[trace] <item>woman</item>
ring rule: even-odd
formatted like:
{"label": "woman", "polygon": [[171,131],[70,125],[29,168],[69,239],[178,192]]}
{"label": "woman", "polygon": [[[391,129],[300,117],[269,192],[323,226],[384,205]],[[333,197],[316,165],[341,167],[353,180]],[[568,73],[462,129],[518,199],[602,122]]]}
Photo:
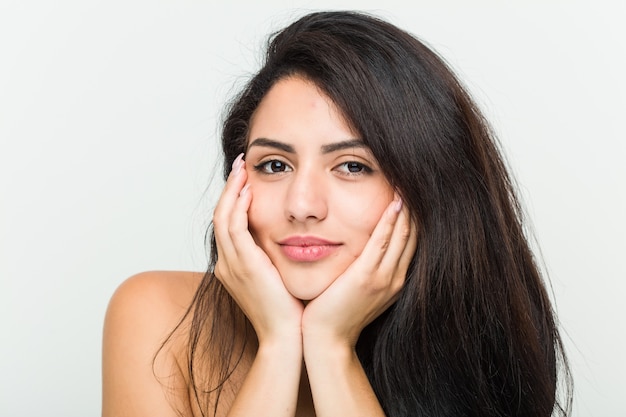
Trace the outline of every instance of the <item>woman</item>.
{"label": "woman", "polygon": [[226,185],[214,213],[211,267],[207,274],[145,272],[126,281],[113,296],[106,317],[104,343],[104,415],[267,416],[549,416],[555,411],[567,415],[570,396],[560,403],[555,397],[560,365],[569,387],[569,378],[553,311],[524,233],[519,208],[511,182],[489,128],[474,103],[442,59],[409,34],[377,18],[353,12],[322,12],[306,15],[272,37],[264,65],[233,102],[225,120],[222,139]]}

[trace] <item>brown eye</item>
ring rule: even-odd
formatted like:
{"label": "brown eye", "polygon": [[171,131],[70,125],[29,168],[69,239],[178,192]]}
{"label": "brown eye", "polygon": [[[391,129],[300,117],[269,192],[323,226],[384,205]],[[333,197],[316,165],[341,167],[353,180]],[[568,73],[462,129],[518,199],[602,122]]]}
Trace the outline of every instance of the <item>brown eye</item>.
{"label": "brown eye", "polygon": [[267,174],[272,174],[284,172],[291,171],[291,169],[288,165],[283,162],[279,160],[270,160],[261,163],[253,168],[258,171]]}
{"label": "brown eye", "polygon": [[369,167],[362,163],[354,161],[349,161],[343,163],[336,167],[338,171],[345,175],[360,175],[372,173],[374,171]]}
{"label": "brown eye", "polygon": [[347,170],[352,173],[356,173],[361,172],[364,168],[365,167],[361,164],[354,162],[347,162],[346,165]]}

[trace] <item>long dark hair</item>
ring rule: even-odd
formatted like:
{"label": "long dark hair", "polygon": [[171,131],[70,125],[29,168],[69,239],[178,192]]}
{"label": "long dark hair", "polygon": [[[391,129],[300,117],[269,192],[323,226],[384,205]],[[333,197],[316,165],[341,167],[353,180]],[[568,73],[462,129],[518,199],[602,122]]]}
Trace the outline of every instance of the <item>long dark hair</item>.
{"label": "long dark hair", "polygon": [[[571,403],[571,380],[550,300],[529,245],[515,191],[492,131],[469,95],[442,58],[409,33],[375,17],[362,13],[333,11],[307,14],[270,38],[264,65],[229,106],[223,128],[224,178],[237,155],[245,151],[250,119],[262,98],[277,81],[287,76],[300,76],[315,83],[339,107],[348,122],[370,148],[391,185],[398,191],[419,226],[418,245],[398,301],[361,332],[356,351],[387,416],[527,416],[568,415]],[[205,275],[190,308],[189,370],[198,405],[216,410],[221,390],[253,339],[236,336],[253,334],[244,315],[211,272],[218,254],[212,244],[210,269]],[[207,377],[203,366],[211,358],[217,358],[218,367]],[[564,399],[558,400],[561,381],[565,387]]]}

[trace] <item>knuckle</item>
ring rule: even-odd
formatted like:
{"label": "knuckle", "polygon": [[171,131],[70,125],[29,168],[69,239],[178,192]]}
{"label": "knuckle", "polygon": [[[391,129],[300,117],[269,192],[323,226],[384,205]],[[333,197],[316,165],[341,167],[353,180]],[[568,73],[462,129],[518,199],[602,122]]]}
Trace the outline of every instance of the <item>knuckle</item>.
{"label": "knuckle", "polygon": [[369,285],[368,291],[372,294],[378,294],[386,290],[387,286],[385,282],[377,281]]}
{"label": "knuckle", "polygon": [[239,233],[240,229],[237,224],[231,223],[230,223],[227,228],[228,232],[231,236],[235,236]]}
{"label": "knuckle", "polygon": [[378,246],[381,252],[386,252],[388,248],[390,243],[390,239],[386,238],[380,238],[378,242]]}

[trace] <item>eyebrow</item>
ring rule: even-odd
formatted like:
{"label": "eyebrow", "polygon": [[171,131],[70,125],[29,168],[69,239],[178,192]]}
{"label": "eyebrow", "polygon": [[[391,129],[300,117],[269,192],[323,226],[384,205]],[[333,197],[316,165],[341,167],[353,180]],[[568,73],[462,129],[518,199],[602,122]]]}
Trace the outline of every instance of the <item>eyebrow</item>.
{"label": "eyebrow", "polygon": [[[328,144],[321,147],[322,154],[326,154],[350,148],[369,148],[362,140],[356,139],[350,139],[342,141]],[[254,146],[268,147],[278,149],[288,153],[296,153],[294,147],[283,142],[265,138],[258,138],[249,143],[248,149]]]}
{"label": "eyebrow", "polygon": [[291,145],[278,141],[265,138],[257,138],[248,145],[248,149],[254,146],[269,147],[278,149],[288,153],[295,153],[295,149]]}
{"label": "eyebrow", "polygon": [[324,145],[321,148],[323,154],[328,154],[333,152],[350,148],[364,148],[368,149],[369,148],[362,140],[356,139],[347,140]]}

